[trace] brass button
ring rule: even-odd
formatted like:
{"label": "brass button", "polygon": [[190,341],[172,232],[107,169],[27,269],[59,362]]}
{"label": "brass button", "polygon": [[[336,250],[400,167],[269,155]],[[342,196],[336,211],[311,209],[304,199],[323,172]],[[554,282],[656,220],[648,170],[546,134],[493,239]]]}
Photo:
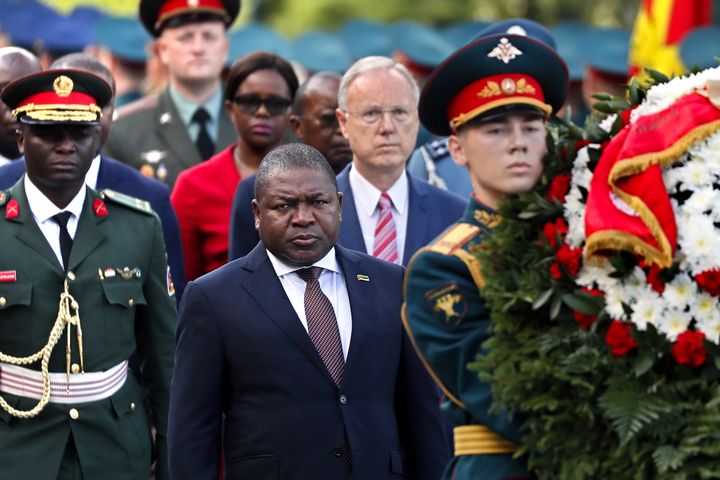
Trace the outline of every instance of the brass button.
{"label": "brass button", "polygon": [[131,297],[128,301],[128,304],[131,308],[134,305],[134,301]]}
{"label": "brass button", "polygon": [[78,364],[77,363],[73,363],[71,366],[71,372],[74,374],[76,374],[80,372],[80,368]]}
{"label": "brass button", "polygon": [[135,402],[131,402],[129,406],[130,411],[133,412],[135,411],[136,407],[136,406]]}
{"label": "brass button", "polygon": [[69,271],[67,274],[68,279],[72,281],[74,281],[76,277],[76,276],[73,271]]}
{"label": "brass button", "polygon": [[7,301],[5,297],[0,297],[0,307],[2,307],[6,305]]}
{"label": "brass button", "polygon": [[77,409],[73,408],[69,410],[69,415],[72,420],[77,420],[79,417],[79,413]]}

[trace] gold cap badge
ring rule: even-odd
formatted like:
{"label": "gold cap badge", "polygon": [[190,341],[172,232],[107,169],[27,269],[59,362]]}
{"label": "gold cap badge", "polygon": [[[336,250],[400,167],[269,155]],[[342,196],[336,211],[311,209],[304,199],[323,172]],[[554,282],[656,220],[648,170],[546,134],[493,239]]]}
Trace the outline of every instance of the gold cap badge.
{"label": "gold cap badge", "polygon": [[54,80],[53,84],[53,88],[56,94],[60,97],[68,97],[72,93],[74,85],[73,81],[68,77],[64,75],[60,75]]}

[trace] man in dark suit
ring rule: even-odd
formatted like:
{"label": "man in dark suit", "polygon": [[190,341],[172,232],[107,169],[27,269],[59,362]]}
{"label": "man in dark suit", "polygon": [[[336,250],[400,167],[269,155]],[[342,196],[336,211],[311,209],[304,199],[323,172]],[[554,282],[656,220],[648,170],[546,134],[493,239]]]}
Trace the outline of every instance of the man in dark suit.
{"label": "man in dark suit", "polygon": [[[168,263],[179,303],[185,286],[184,267],[178,220],[170,202],[168,188],[160,182],[143,176],[135,170],[107,156],[98,154],[94,160],[86,178],[86,183],[96,190],[109,189],[150,202],[152,209],[160,216],[168,257]],[[100,76],[112,87],[114,100],[115,85],[112,75],[102,63],[84,54],[76,53],[61,57],[52,64],[51,68],[63,68],[83,70]],[[7,189],[14,185],[25,172],[25,162],[22,160],[0,167],[0,189]],[[103,110],[103,117],[100,121],[101,125],[101,145],[106,141],[110,131],[114,109],[112,99]]]}
{"label": "man in dark suit", "polygon": [[[84,179],[101,142],[99,115],[112,96],[111,87],[98,76],[76,70],[50,70],[20,78],[5,88],[0,95],[19,121],[18,144],[25,157],[28,173],[8,191],[0,191],[0,313],[0,350],[4,355],[0,364],[0,389],[4,402],[0,406],[1,478],[78,480],[99,478],[115,480],[150,478],[153,451],[157,452],[156,479],[168,479],[166,437],[168,405],[174,348],[176,308],[167,274],[166,257],[159,220],[147,203],[109,190],[98,193],[86,186]],[[128,359],[134,352],[140,362],[138,372],[128,369]]]}
{"label": "man in dark suit", "polygon": [[227,59],[229,44],[224,31],[233,22],[240,10],[240,0],[208,0],[183,2],[172,0],[142,0],[139,7],[140,18],[149,33],[157,38],[157,50],[161,61],[167,69],[169,84],[163,91],[131,103],[119,110],[115,127],[104,149],[107,154],[139,170],[145,175],[159,179],[172,188],[179,172],[205,160],[235,141],[237,135],[223,106],[220,76]]}
{"label": "man in dark suit", "polygon": [[[343,135],[348,139],[353,153],[353,161],[337,177],[339,191],[344,195],[342,222],[338,243],[347,248],[368,253],[393,262],[405,265],[416,251],[426,245],[463,214],[467,201],[456,195],[433,186],[408,174],[404,165],[415,144],[419,122],[417,112],[418,88],[412,76],[405,67],[386,57],[366,57],[356,62],[343,76],[339,90],[337,115]],[[229,256],[231,260],[246,254],[257,241],[248,208],[242,208],[251,193],[252,179],[248,178],[240,183],[236,192],[231,220]],[[390,248],[381,248],[388,231],[377,228],[386,224],[383,219],[391,218],[389,234],[392,241]],[[380,197],[389,198],[389,214],[381,216]]]}
{"label": "man in dark suit", "polygon": [[318,151],[303,144],[288,144],[271,151],[259,167],[253,209],[262,242],[248,255],[189,283],[181,306],[169,428],[172,479],[213,480],[217,477],[221,447],[224,454],[227,478],[277,479],[388,479],[392,478],[437,479],[449,454],[443,425],[439,418],[438,394],[399,324],[403,268],[335,245],[339,233],[342,194],[338,192],[333,170]]}
{"label": "man in dark suit", "polygon": [[349,141],[353,154],[353,162],[337,178],[339,190],[344,194],[343,221],[339,243],[347,248],[364,251],[380,258],[405,265],[416,251],[427,244],[462,215],[467,201],[458,196],[416,179],[407,173],[405,164],[415,145],[419,123],[417,109],[419,90],[411,74],[405,67],[386,57],[366,57],[357,61],[343,76],[339,90],[337,116],[342,132]]}

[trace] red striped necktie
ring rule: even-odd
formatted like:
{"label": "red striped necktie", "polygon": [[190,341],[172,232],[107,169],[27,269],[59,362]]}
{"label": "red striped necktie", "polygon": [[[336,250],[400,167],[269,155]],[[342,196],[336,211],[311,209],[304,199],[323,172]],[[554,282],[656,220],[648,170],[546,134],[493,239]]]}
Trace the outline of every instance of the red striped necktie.
{"label": "red striped necktie", "polygon": [[391,207],[392,201],[389,195],[385,191],[381,195],[378,203],[379,215],[374,234],[374,239],[373,256],[394,263],[398,263],[397,236],[396,229]]}

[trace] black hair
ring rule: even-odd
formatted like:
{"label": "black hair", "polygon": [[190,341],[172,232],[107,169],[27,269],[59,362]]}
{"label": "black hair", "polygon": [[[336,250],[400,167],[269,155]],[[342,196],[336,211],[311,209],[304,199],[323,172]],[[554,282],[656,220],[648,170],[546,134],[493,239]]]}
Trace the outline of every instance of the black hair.
{"label": "black hair", "polygon": [[327,80],[336,80],[338,83],[338,88],[342,77],[337,73],[329,71],[322,71],[313,74],[309,77],[300,85],[295,94],[292,106],[292,113],[296,115],[301,115],[303,111],[305,97],[308,91],[315,83]]}
{"label": "black hair", "polygon": [[233,64],[229,72],[226,83],[224,94],[224,99],[229,101],[233,99],[238,88],[248,76],[257,71],[267,69],[275,71],[284,79],[290,91],[292,99],[295,95],[299,83],[297,78],[290,63],[280,56],[265,52],[254,52],[242,57]]}
{"label": "black hair", "polygon": [[259,200],[266,187],[272,182],[272,178],[278,173],[297,169],[308,169],[320,171],[326,174],[328,180],[332,185],[335,190],[337,190],[337,183],[335,174],[329,163],[323,155],[315,148],[302,143],[289,143],[277,147],[269,152],[263,159],[256,173],[254,196]]}

